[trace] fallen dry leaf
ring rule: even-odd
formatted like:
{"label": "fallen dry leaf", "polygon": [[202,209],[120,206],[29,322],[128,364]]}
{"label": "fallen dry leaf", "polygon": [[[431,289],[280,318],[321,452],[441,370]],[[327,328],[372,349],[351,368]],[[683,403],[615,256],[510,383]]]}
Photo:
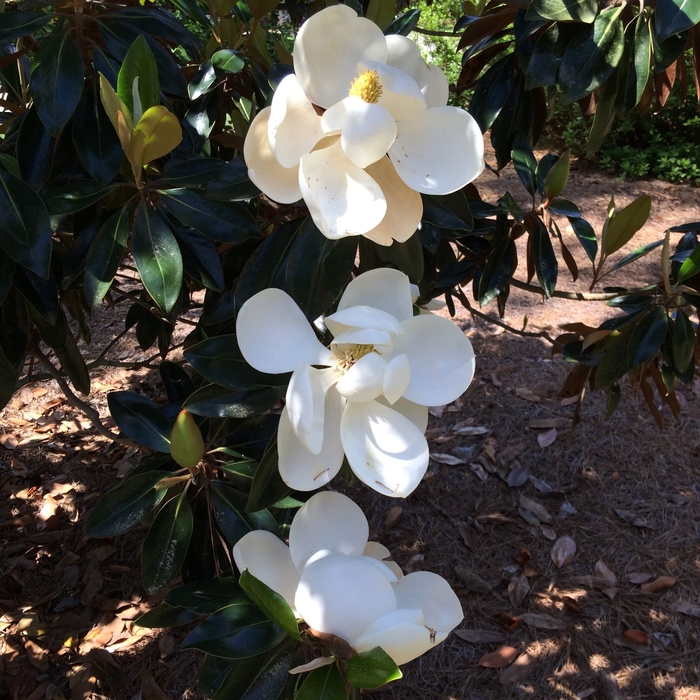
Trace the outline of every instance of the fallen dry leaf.
{"label": "fallen dry leaf", "polygon": [[472,570],[466,567],[455,567],[455,573],[464,586],[469,590],[476,593],[488,593],[493,587],[478,574]]}
{"label": "fallen dry leaf", "polygon": [[429,410],[429,414],[435,417],[439,418],[443,415],[445,406],[436,406],[434,407],[430,407]]}
{"label": "fallen dry leaf", "polygon": [[464,543],[471,551],[475,551],[477,546],[476,537],[476,533],[474,529],[465,522],[460,522],[458,526],[458,530],[461,537]]}
{"label": "fallen dry leaf", "polygon": [[511,632],[518,628],[522,622],[522,619],[509,613],[504,612],[496,614],[496,618],[500,623],[504,625],[508,632]]}
{"label": "fallen dry leaf", "polygon": [[169,696],[164,693],[158,685],[150,672],[151,671],[145,671],[142,676],[141,681],[141,694],[144,700],[170,700]]}
{"label": "fallen dry leaf", "polygon": [[498,632],[477,629],[475,630],[457,629],[459,630],[454,630],[454,634],[465,641],[476,644],[481,643],[501,643],[505,641],[505,636]]}
{"label": "fallen dry leaf", "polygon": [[495,373],[491,373],[490,376],[491,382],[492,382],[494,386],[498,387],[502,386],[502,382]]}
{"label": "fallen dry leaf", "polygon": [[522,575],[512,577],[507,589],[510,601],[514,608],[519,608],[530,590],[530,585],[526,576]]}
{"label": "fallen dry leaf", "polygon": [[445,464],[450,466],[454,466],[467,463],[464,460],[453,455],[444,453],[430,453],[430,459],[441,464]]}
{"label": "fallen dry leaf", "polygon": [[641,645],[649,645],[650,641],[649,635],[645,632],[641,630],[633,629],[629,629],[622,634],[627,639]]}
{"label": "fallen dry leaf", "polygon": [[607,566],[601,559],[595,565],[596,586],[608,597],[612,600],[616,595],[618,591],[617,586],[617,577]]}
{"label": "fallen dry leaf", "polygon": [[653,577],[652,574],[640,573],[630,573],[628,577],[629,582],[636,585],[642,584],[647,582]]}
{"label": "fallen dry leaf", "polygon": [[460,435],[467,436],[476,436],[488,434],[491,430],[483,426],[476,426],[462,425],[458,423],[458,424],[454,426],[452,430],[456,433]]}
{"label": "fallen dry leaf", "polygon": [[38,513],[39,518],[44,521],[48,520],[56,514],[58,508],[58,504],[55,498],[50,494],[46,494],[43,499],[42,506]]}
{"label": "fallen dry leaf", "polygon": [[516,388],[515,391],[516,396],[525,400],[533,402],[540,402],[541,398],[536,394],[529,389],[525,388]]}
{"label": "fallen dry leaf", "polygon": [[640,589],[640,592],[644,594],[650,594],[665,590],[671,587],[676,583],[676,579],[670,576],[661,576],[653,581],[643,584]]}
{"label": "fallen dry leaf", "polygon": [[517,657],[513,664],[501,671],[499,680],[504,685],[510,685],[520,683],[526,679],[534,669],[535,661],[535,657],[527,653],[524,653]]}
{"label": "fallen dry leaf", "polygon": [[625,700],[625,697],[620,690],[618,683],[614,675],[610,672],[606,671],[602,671],[599,675],[602,693],[605,700]]}
{"label": "fallen dry leaf", "polygon": [[561,601],[566,609],[566,610],[575,614],[581,614],[581,605],[576,599],[565,595],[561,597]]}
{"label": "fallen dry leaf", "polygon": [[632,639],[627,638],[626,636],[621,635],[613,638],[613,643],[618,646],[624,647],[632,650],[640,654],[645,654],[649,652],[649,646],[646,644],[641,644],[637,642]]}
{"label": "fallen dry leaf", "polygon": [[530,550],[525,547],[521,547],[519,551],[517,556],[515,557],[515,561],[519,564],[523,566],[529,562],[530,562],[532,558],[532,554]]}
{"label": "fallen dry leaf", "polygon": [[568,418],[559,417],[561,418],[536,419],[529,422],[527,427],[531,429],[538,429],[543,430],[555,428],[567,428],[571,426],[572,420]]}
{"label": "fallen dry leaf", "polygon": [[392,528],[396,525],[402,514],[403,510],[401,506],[395,506],[390,509],[386,514],[384,521],[384,527],[386,531]]}
{"label": "fallen dry leaf", "polygon": [[527,482],[530,475],[530,467],[522,464],[517,460],[512,463],[511,468],[506,480],[509,487],[513,488],[522,486]]}
{"label": "fallen dry leaf", "polygon": [[541,448],[545,448],[552,445],[556,441],[558,434],[556,428],[552,428],[544,432],[539,433],[537,437],[537,442]]}
{"label": "fallen dry leaf", "polygon": [[614,510],[617,515],[622,519],[632,525],[636,527],[640,527],[649,528],[651,527],[647,521],[643,518],[638,517],[634,512],[626,510],[615,508]]}
{"label": "fallen dry leaf", "polygon": [[538,525],[541,522],[548,523],[552,523],[552,517],[544,506],[537,502],[521,494],[519,504],[521,509],[527,511],[535,516]]}
{"label": "fallen dry leaf", "polygon": [[537,629],[561,630],[566,628],[566,623],[562,620],[556,618],[546,613],[524,613],[519,617],[527,624]]}
{"label": "fallen dry leaf", "polygon": [[561,536],[555,543],[551,552],[551,558],[557,568],[561,568],[571,562],[575,555],[576,551],[576,542],[569,536]]}
{"label": "fallen dry leaf", "polygon": [[676,601],[669,606],[672,611],[686,615],[700,618],[700,605],[698,605],[683,601]]}
{"label": "fallen dry leaf", "polygon": [[27,657],[32,666],[43,673],[47,672],[49,669],[49,660],[47,652],[32,640],[26,640],[24,646]]}
{"label": "fallen dry leaf", "polygon": [[165,631],[158,639],[158,645],[159,655],[161,659],[167,659],[174,651],[177,645],[175,638],[171,633]]}
{"label": "fallen dry leaf", "polygon": [[15,436],[11,434],[7,433],[0,437],[0,444],[4,447],[9,450],[13,450],[17,448],[19,442]]}
{"label": "fallen dry leaf", "polygon": [[510,665],[518,657],[519,653],[517,649],[513,647],[504,645],[495,651],[484,655],[478,660],[478,665],[488,668],[503,668]]}
{"label": "fallen dry leaf", "polygon": [[481,523],[500,525],[500,524],[513,523],[519,522],[518,520],[498,513],[491,513],[477,516],[476,520]]}

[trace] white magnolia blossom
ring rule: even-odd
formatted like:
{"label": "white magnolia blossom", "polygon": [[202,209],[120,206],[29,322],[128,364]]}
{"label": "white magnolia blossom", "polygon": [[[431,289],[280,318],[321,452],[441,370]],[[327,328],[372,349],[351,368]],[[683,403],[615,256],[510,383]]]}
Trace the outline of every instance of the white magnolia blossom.
{"label": "white magnolia blossom", "polygon": [[298,511],[291,525],[288,547],[272,533],[260,530],[248,533],[234,546],[233,555],[239,571],[245,569],[284,598],[298,617],[304,620],[312,629],[342,638],[359,653],[381,646],[398,666],[411,661],[443,641],[463,618],[461,604],[445,579],[434,573],[421,571],[404,576],[397,564],[391,561],[389,551],[380,543],[368,541],[368,523],[360,508],[348,498],[338,493],[325,491],[315,495]]}
{"label": "white magnolia blossom", "polygon": [[429,452],[424,433],[427,426],[428,406],[447,404],[463,394],[473,378],[475,361],[472,345],[461,330],[448,319],[428,313],[414,316],[409,279],[404,273],[383,267],[360,275],[349,284],[339,302],[337,311],[323,320],[334,337],[329,349],[322,345],[300,308],[283,290],[268,288],[246,301],[239,312],[236,327],[238,344],[245,360],[257,370],[271,374],[293,371],[278,429],[279,472],[284,481],[295,490],[309,491],[318,489],[336,476],[342,465],[344,454],[357,477],[370,487],[388,496],[405,497],[414,490],[427,470]]}
{"label": "white magnolia blossom", "polygon": [[420,193],[438,195],[451,194],[476,178],[483,170],[483,137],[474,119],[465,110],[447,105],[448,81],[439,67],[425,63],[415,42],[400,35],[385,36],[372,21],[362,18],[346,5],[333,5],[312,16],[303,24],[296,38],[293,55],[295,73],[282,79],[270,106],[260,111],[250,126],[243,149],[251,180],[270,198],[281,203],[292,203],[303,198],[318,228],[329,238],[361,234],[382,245],[407,240],[416,230],[423,214]]}

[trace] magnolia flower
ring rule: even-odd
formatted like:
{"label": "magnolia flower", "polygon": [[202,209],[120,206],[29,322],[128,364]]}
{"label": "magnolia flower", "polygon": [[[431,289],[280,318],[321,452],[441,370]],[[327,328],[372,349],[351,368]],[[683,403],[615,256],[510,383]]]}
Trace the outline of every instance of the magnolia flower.
{"label": "magnolia flower", "polygon": [[448,319],[428,313],[414,316],[408,277],[399,271],[383,268],[361,274],[350,283],[341,297],[337,311],[323,320],[334,337],[329,349],[322,345],[299,307],[283,290],[268,288],[245,302],[238,314],[236,330],[239,347],[246,361],[257,370],[271,374],[293,371],[278,429],[279,470],[284,482],[294,489],[306,491],[318,489],[336,476],[342,465],[344,454],[357,477],[370,487],[386,495],[404,497],[415,489],[428,467],[428,448],[424,433],[427,426],[428,406],[448,404],[462,394],[472,381],[475,361],[471,344],[462,331]]}
{"label": "magnolia flower", "polygon": [[444,578],[430,572],[415,572],[405,576],[394,562],[388,561],[390,552],[380,543],[368,541],[369,528],[365,516],[356,504],[342,494],[326,491],[314,495],[297,513],[291,525],[288,547],[272,533],[260,530],[248,533],[234,546],[233,557],[240,572],[245,569],[284,598],[298,617],[302,619],[314,630],[340,637],[359,653],[381,646],[398,666],[413,660],[444,640],[463,618],[461,603]]}
{"label": "magnolia flower", "polygon": [[462,109],[447,106],[448,82],[440,68],[425,63],[416,44],[405,36],[386,35],[372,22],[345,5],[332,5],[309,18],[298,31],[293,54],[295,74],[285,77],[276,90],[270,107],[260,111],[250,126],[243,149],[251,180],[272,199],[287,204],[303,198],[317,227],[329,238],[361,234],[382,245],[407,240],[416,230],[423,214],[420,193],[439,195],[452,193],[478,177],[483,168],[483,137],[474,119]]}

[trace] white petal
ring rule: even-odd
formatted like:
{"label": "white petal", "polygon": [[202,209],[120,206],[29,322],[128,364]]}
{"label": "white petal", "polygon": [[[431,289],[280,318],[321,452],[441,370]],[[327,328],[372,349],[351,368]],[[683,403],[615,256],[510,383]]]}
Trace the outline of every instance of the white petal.
{"label": "white petal", "polygon": [[423,314],[406,320],[403,324],[405,331],[404,336],[394,336],[394,350],[396,354],[405,353],[408,357],[411,368],[411,380],[403,395],[406,399],[425,406],[435,406],[447,404],[459,397],[471,383],[474,374],[475,362],[474,354],[470,341],[456,324],[443,317],[430,314]]}
{"label": "white petal", "polygon": [[347,286],[338,305],[338,311],[358,306],[366,306],[382,310],[386,312],[401,322],[413,316],[412,304],[409,279],[403,272],[389,268],[377,268],[355,277]]}
{"label": "white petal", "polygon": [[430,632],[423,623],[423,616],[421,610],[399,609],[391,612],[379,619],[364,632],[355,642],[353,646],[360,653],[379,646],[392,658],[397,665],[402,665],[418,657],[433,647],[430,637]]}
{"label": "white petal", "polygon": [[380,560],[389,559],[391,555],[390,551],[385,546],[378,542],[372,541],[368,541],[363,552],[363,556],[371,557]]}
{"label": "white petal", "polygon": [[248,130],[244,144],[244,158],[248,168],[249,179],[270,198],[284,204],[289,204],[297,201],[303,197],[299,185],[298,167],[284,168],[274,157],[270,148],[268,134],[268,122],[270,114],[270,108],[264,108],[255,117]]}
{"label": "white petal", "polygon": [[405,354],[401,354],[394,357],[386,366],[383,379],[383,390],[382,392],[390,404],[394,404],[403,394],[409,384],[411,376],[411,370],[408,358]]}
{"label": "white petal", "polygon": [[447,78],[443,71],[436,65],[430,64],[428,67],[428,81],[423,85],[421,85],[421,91],[423,94],[428,108],[446,106],[449,96],[449,83]]}
{"label": "white petal", "polygon": [[380,617],[396,609],[396,601],[392,585],[370,558],[332,555],[308,565],[303,571],[295,598],[295,603],[299,613],[311,628],[338,636],[352,644],[355,639]]}
{"label": "white petal", "polygon": [[327,8],[310,17],[302,26],[296,38],[293,53],[295,71],[304,90],[314,104],[327,108],[347,96],[352,82],[359,73],[357,63],[364,58],[385,63],[387,54],[386,42],[383,34],[376,24],[364,18],[359,18],[353,10],[343,5],[336,5]]}
{"label": "white petal", "polygon": [[359,97],[352,96],[333,106],[329,112],[343,104],[346,114],[345,123],[342,128],[341,139],[341,144],[346,155],[359,167],[364,168],[386,155],[389,148],[395,140],[397,129],[396,122],[392,116],[385,108],[378,104],[367,103]]}
{"label": "white petal", "polygon": [[393,572],[397,579],[401,579],[404,575],[404,574],[400,567],[396,562],[391,560],[382,562]]}
{"label": "white petal", "polygon": [[372,488],[386,495],[397,497],[405,497],[415,489],[425,473],[428,462],[428,447],[423,433],[410,421],[400,413],[375,401],[363,403],[349,402],[344,410],[341,425],[341,440],[350,466],[359,479]]}
{"label": "white petal", "polygon": [[268,288],[255,295],[245,302],[239,311],[236,322],[236,334],[240,350],[247,362],[259,371],[273,374],[293,371],[301,363],[327,365],[332,361],[330,351],[319,342],[311,326],[301,310],[287,293],[275,288]]}
{"label": "white petal", "polygon": [[390,583],[398,583],[398,578],[387,564],[373,557],[362,557],[372,563],[385,577]]}
{"label": "white petal", "polygon": [[297,666],[289,670],[289,675],[295,675],[312,671],[325,666],[334,664],[336,660],[334,656],[323,656],[313,659],[312,661],[302,665]]}
{"label": "white petal", "polygon": [[285,168],[296,168],[302,155],[311,151],[324,135],[321,125],[321,118],[316,112],[304,92],[295,75],[290,74],[281,81],[273,97],[268,125],[268,135],[271,152],[277,161]]}
{"label": "white petal", "polygon": [[[425,433],[428,423],[429,414],[428,407],[414,403],[402,397],[390,407],[402,414],[415,425],[419,429],[421,433]],[[380,396],[377,400],[383,404],[387,400]],[[384,405],[389,405],[388,402]]]}
{"label": "white petal", "polygon": [[385,197],[387,208],[385,216],[377,226],[363,235],[381,245],[389,246],[395,241],[404,242],[410,238],[416,231],[422,219],[423,205],[420,194],[406,185],[398,175],[394,166],[389,157],[385,157],[367,167],[366,172],[378,183]]}
{"label": "white petal", "polygon": [[362,555],[367,542],[369,531],[368,522],[359,506],[346,496],[336,492],[322,491],[311,497],[299,510],[295,516],[290,529],[289,543],[292,560],[299,570],[303,569],[309,559],[316,553],[326,549],[335,550],[343,555],[358,557]]}
{"label": "white petal", "polygon": [[448,105],[427,110],[409,120],[399,123],[397,139],[389,150],[389,155],[401,179],[411,188],[426,194],[446,194],[456,191],[476,178],[484,168],[483,154],[484,150],[483,137],[475,120],[464,110]]}
{"label": "white petal", "polygon": [[372,70],[377,72],[382,87],[382,91],[377,104],[385,108],[397,122],[413,118],[426,110],[426,101],[416,81],[409,75],[401,70],[391,66],[369,60],[365,60],[358,64],[359,71]]}
{"label": "white petal", "polygon": [[377,353],[371,352],[358,360],[339,380],[336,386],[338,392],[349,401],[358,402],[364,402],[369,401],[377,397],[382,393],[384,381],[384,374],[386,366],[385,360]]}
{"label": "white petal", "polygon": [[401,70],[409,75],[417,84],[421,88],[426,84],[429,78],[429,70],[416,43],[407,37],[400,35],[387,35],[386,39],[388,51],[387,64]]}
{"label": "white petal", "polygon": [[324,438],[324,429],[325,399],[327,387],[324,379],[329,370],[316,369],[302,362],[297,368],[292,375],[286,394],[286,407],[291,424],[295,434],[305,447],[316,456],[320,453]]}
{"label": "white petal", "polygon": [[351,161],[344,153],[339,139],[334,144],[305,155],[301,158],[299,172],[299,184],[301,192],[316,225],[328,238],[340,238],[346,235],[360,235],[376,227],[381,221],[386,213],[386,201],[380,187],[373,178]]}
{"label": "white petal", "polygon": [[270,532],[262,530],[254,530],[246,535],[237,542],[233,549],[233,555],[236,565],[241,572],[246,569],[255,577],[281,595],[294,610],[294,599],[299,581],[299,573],[293,563],[289,549],[280,539]]}
{"label": "white petal", "polygon": [[370,328],[366,329],[354,329],[342,332],[335,337],[333,342],[337,346],[348,344],[374,345],[376,349],[388,352],[393,345],[392,340],[392,336],[387,332]]}
{"label": "white petal", "polygon": [[425,625],[444,634],[448,633],[461,622],[464,617],[460,601],[446,580],[435,573],[424,571],[419,571],[404,576],[394,587],[399,608],[420,608],[424,616]]}
{"label": "white petal", "polygon": [[346,307],[325,318],[326,326],[334,336],[350,328],[362,328],[379,330],[394,334],[402,334],[404,331],[401,323],[396,317],[380,308],[362,305]]}
{"label": "white petal", "polygon": [[278,453],[279,457],[278,468],[282,479],[291,488],[302,491],[311,491],[320,488],[336,476],[342,465],[344,453],[340,438],[340,422],[345,401],[334,388],[327,391],[325,405],[323,443],[319,454],[313,454],[295,435],[286,407],[282,410],[278,431]]}

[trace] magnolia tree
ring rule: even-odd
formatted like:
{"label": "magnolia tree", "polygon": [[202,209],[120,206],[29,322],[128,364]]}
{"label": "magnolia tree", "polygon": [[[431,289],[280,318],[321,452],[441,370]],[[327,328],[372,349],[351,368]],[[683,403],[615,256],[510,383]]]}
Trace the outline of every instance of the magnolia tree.
{"label": "magnolia tree", "polygon": [[[562,394],[582,399],[587,386],[607,393],[610,414],[618,404],[623,376],[639,387],[658,422],[657,397],[679,412],[674,386],[693,381],[700,356],[696,320],[700,286],[699,223],[681,224],[610,265],[609,259],[631,240],[648,218],[651,198],[642,197],[620,210],[611,200],[603,230],[596,233],[575,204],[562,196],[568,176],[569,154],[534,159],[533,150],[553,101],[579,102],[590,123],[589,151],[595,152],[616,117],[664,105],[677,74],[682,91],[700,71],[700,5],[681,0],[611,4],[594,0],[499,0],[465,3],[466,14],[445,32],[465,51],[459,79],[451,86],[440,68],[426,61],[412,37],[421,32],[418,11],[393,0],[314,2],[172,0],[161,5],[81,2],[35,11],[27,1],[0,10],[0,312],[0,400],[4,405],[18,387],[50,377],[109,439],[141,444],[145,458],[99,501],[84,524],[92,537],[117,537],[144,519],[150,526],[142,547],[142,583],[148,594],[167,589],[164,602],[137,621],[142,626],[165,627],[198,621],[183,646],[205,652],[198,689],[215,700],[243,697],[343,698],[401,677],[399,667],[437,646],[462,619],[461,605],[446,580],[428,571],[404,574],[383,545],[368,541],[369,526],[359,507],[341,493],[344,481],[356,481],[388,497],[406,497],[419,485],[428,465],[427,407],[452,402],[468,388],[476,366],[471,344],[457,324],[430,312],[443,305],[454,316],[456,302],[480,318],[490,301],[502,317],[511,286],[542,295],[606,302],[624,312],[596,328],[571,322],[552,347],[573,364]],[[151,368],[156,358],[168,401],[164,407],[135,392],[111,392],[107,401],[121,434],[107,430],[89,401],[90,371],[102,365]],[[509,192],[494,203],[483,202],[474,183],[483,169],[483,134],[489,131],[498,170],[512,161],[532,205],[523,209]],[[90,344],[91,310],[103,303],[127,306],[124,330],[91,363],[85,363],[75,334]],[[660,248],[662,278],[634,289],[614,287],[593,291],[603,277]],[[576,281],[579,269],[561,234],[568,223],[593,265],[590,293],[559,289],[559,258]],[[156,344],[158,352],[146,362],[120,363],[109,355],[114,343],[131,329],[144,352]],[[174,328],[185,313],[197,320],[184,342],[185,366],[168,361]],[[514,241],[525,235],[528,241],[522,273]],[[466,90],[473,91],[468,112],[453,105]]]}

